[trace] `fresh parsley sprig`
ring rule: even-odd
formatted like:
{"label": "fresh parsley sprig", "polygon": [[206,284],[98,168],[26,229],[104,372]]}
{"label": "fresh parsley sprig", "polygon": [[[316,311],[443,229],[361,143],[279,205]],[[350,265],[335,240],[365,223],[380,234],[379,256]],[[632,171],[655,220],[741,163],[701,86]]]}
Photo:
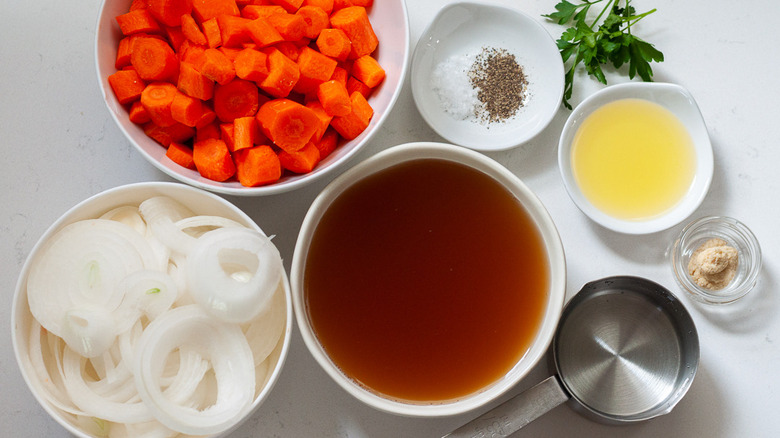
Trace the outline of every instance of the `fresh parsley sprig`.
{"label": "fresh parsley sprig", "polygon": [[569,109],[573,108],[569,102],[572,95],[575,69],[581,62],[589,75],[593,76],[602,84],[608,83],[600,65],[610,63],[616,68],[628,63],[628,75],[632,80],[637,74],[643,80],[648,82],[652,81],[653,72],[649,62],[662,62],[664,58],[662,53],[651,44],[632,34],[631,27],[643,18],[656,11],[656,8],[641,14],[636,14],[634,7],[630,5],[631,0],[625,0],[621,8],[621,0],[607,0],[605,6],[595,18],[588,24],[588,13],[593,6],[605,0],[580,0],[580,4],[576,4],[563,0],[555,6],[556,12],[542,16],[562,25],[573,24],[565,30],[557,41],[557,46],[565,63],[575,56],[566,73],[563,103]]}

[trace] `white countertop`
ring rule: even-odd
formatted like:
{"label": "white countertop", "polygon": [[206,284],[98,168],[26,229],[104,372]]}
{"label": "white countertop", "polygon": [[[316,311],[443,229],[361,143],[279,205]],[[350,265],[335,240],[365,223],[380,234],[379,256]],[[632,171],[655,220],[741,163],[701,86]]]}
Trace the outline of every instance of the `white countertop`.
{"label": "white countertop", "polygon": [[[763,249],[764,267],[756,289],[738,304],[715,309],[682,298],[697,324],[701,345],[701,366],[687,395],[669,415],[631,426],[604,426],[581,417],[568,406],[560,406],[516,434],[531,437],[767,437],[780,435],[780,379],[777,372],[780,361],[780,236],[777,228],[780,205],[780,118],[776,19],[780,4],[769,0],[738,3],[722,0],[700,2],[661,0],[634,0],[637,10],[659,9],[634,30],[665,53],[665,62],[653,65],[656,81],[674,82],[689,89],[703,112],[714,148],[715,175],[708,197],[691,218],[725,214],[746,223],[756,234]],[[73,205],[100,191],[128,183],[170,179],[145,161],[116,128],[99,94],[93,58],[94,36],[99,1],[37,2],[3,0],[0,9],[0,124],[3,157],[0,163],[0,255],[3,298],[0,315],[5,327],[0,346],[0,435],[63,437],[68,433],[46,414],[25,386],[15,361],[10,334],[10,311],[14,287],[26,256],[48,226]],[[679,294],[663,252],[681,226],[643,237],[617,234],[599,227],[582,215],[565,193],[557,167],[556,142],[569,111],[562,107],[550,126],[531,142],[513,150],[489,154],[525,181],[546,205],[559,229],[568,261],[567,298],[575,294],[585,282],[612,275],[635,275],[650,278]],[[378,412],[353,399],[323,372],[306,349],[296,327],[284,371],[270,398],[232,437],[438,437],[483,411],[442,419],[409,419]],[[288,267],[297,233],[310,202],[330,179],[326,178],[295,192],[260,198],[228,198],[248,213],[268,233],[274,235]],[[422,120],[413,102],[407,77],[403,92],[379,134],[349,165],[387,147],[411,141],[442,141]],[[446,0],[408,1],[413,45]],[[535,17],[553,11],[556,0],[502,1],[495,3],[516,4]],[[583,73],[576,76],[574,105],[601,86]],[[541,364],[504,399],[548,377],[545,363]],[[556,39],[563,28],[545,21],[546,27]],[[627,80],[610,73],[611,84]]]}

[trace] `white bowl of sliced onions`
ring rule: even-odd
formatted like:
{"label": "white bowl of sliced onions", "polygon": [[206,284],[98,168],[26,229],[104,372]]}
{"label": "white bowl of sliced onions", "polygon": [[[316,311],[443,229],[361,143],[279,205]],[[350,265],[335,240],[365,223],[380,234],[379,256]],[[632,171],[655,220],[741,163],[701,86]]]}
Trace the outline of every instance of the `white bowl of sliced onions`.
{"label": "white bowl of sliced onions", "polygon": [[122,186],[98,194],[71,208],[46,231],[29,255],[18,280],[13,303],[12,332],[15,355],[26,383],[43,408],[67,430],[78,437],[189,436],[221,436],[230,432],[253,413],[268,396],[280,374],[290,343],[293,316],[289,283],[278,250],[260,228],[241,210],[218,196],[182,184],[154,182]]}

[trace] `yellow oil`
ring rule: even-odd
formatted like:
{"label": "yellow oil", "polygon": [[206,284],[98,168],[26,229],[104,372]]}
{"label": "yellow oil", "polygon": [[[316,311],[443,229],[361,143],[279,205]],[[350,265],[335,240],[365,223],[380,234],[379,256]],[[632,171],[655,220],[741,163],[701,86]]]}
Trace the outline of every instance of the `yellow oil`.
{"label": "yellow oil", "polygon": [[696,155],[692,140],[686,128],[676,116],[661,105],[642,99],[622,99],[604,105],[586,117],[575,135],[571,154],[572,166],[575,179],[585,197],[598,209],[611,216],[626,220],[647,220],[660,215],[674,207],[686,194],[694,178],[696,162]]}

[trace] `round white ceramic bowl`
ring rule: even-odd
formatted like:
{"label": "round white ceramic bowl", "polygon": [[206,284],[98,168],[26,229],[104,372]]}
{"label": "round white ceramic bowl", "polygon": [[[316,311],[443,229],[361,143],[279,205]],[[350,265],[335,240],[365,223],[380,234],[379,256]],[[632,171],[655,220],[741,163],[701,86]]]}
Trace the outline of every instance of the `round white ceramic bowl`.
{"label": "round white ceramic bowl", "polygon": [[[608,229],[627,234],[647,234],[662,231],[680,223],[693,213],[700,205],[709,190],[714,168],[712,147],[703,117],[693,97],[685,88],[675,84],[648,82],[630,82],[607,87],[588,97],[574,109],[565,124],[560,138],[558,154],[559,167],[567,192],[579,209],[595,222]],[[593,205],[585,196],[580,189],[573,174],[571,159],[571,150],[574,137],[582,122],[595,110],[610,102],[626,98],[638,98],[653,102],[662,106],[673,113],[685,126],[692,139],[696,155],[696,166],[694,178],[686,194],[673,208],[659,216],[644,220],[625,220],[608,215]]]}
{"label": "round white ceramic bowl", "polygon": [[146,135],[140,127],[129,120],[127,108],[118,102],[107,80],[108,76],[116,71],[115,64],[118,43],[122,36],[115,17],[128,11],[131,0],[102,0],[97,23],[95,45],[96,67],[100,89],[112,118],[128,140],[143,157],[160,170],[176,180],[213,192],[241,196],[255,196],[281,193],[301,187],[324,176],[347,162],[372,139],[386,119],[400,94],[406,73],[410,52],[410,35],[407,10],[404,0],[385,0],[376,2],[369,10],[370,20],[379,40],[379,47],[373,55],[386,72],[386,77],[367,100],[374,109],[374,115],[367,129],[353,140],[341,143],[337,149],[324,159],[309,173],[297,175],[285,173],[279,181],[265,186],[255,187],[244,187],[235,179],[219,182],[202,177],[198,172],[178,165],[165,156],[166,149]]}
{"label": "round white ceramic bowl", "polygon": [[[255,222],[237,207],[218,196],[193,187],[177,183],[152,182],[125,185],[104,191],[85,200],[70,209],[51,225],[34,246],[24,264],[16,285],[13,299],[11,319],[12,339],[16,359],[25,382],[38,402],[51,417],[72,434],[81,438],[93,437],[72,419],[50,403],[43,394],[44,390],[29,358],[29,337],[32,318],[27,299],[27,280],[32,263],[47,240],[64,227],[78,221],[97,217],[109,210],[124,205],[135,205],[153,196],[168,196],[180,202],[197,214],[204,215],[217,215],[231,219],[258,231],[263,232]],[[257,395],[250,409],[241,421],[219,436],[226,436],[254,413],[269,395],[279,377],[288,353],[292,331],[293,311],[289,281],[285,273],[283,278],[286,307],[285,328],[281,339],[269,359],[273,361],[264,385]]]}
{"label": "round white ceramic bowl", "polygon": [[[346,391],[363,402],[379,410],[399,415],[419,417],[435,417],[459,414],[479,407],[497,398],[511,388],[527,374],[545,354],[553,336],[564,302],[566,278],[565,258],[561,241],[554,223],[542,203],[520,179],[498,163],[480,153],[452,145],[425,142],[407,144],[390,148],[358,164],[338,177],[326,187],[314,201],[305,218],[298,238],[292,262],[291,277],[295,315],[303,338],[310,352],[329,375]],[[462,164],[483,172],[497,181],[516,197],[526,210],[538,228],[546,250],[550,272],[550,279],[542,321],[527,353],[499,380],[477,392],[453,401],[417,403],[398,401],[383,397],[359,384],[347,376],[335,365],[319,342],[309,319],[304,288],[304,269],[312,237],[319,222],[333,201],[347,189],[360,180],[383,169],[405,162],[429,158],[443,159]]]}
{"label": "round white ceramic bowl", "polygon": [[[548,125],[560,107],[564,86],[564,66],[554,40],[538,20],[518,10],[488,3],[457,2],[443,7],[420,37],[412,56],[411,79],[413,97],[419,111],[428,124],[440,135],[450,142],[477,150],[488,151],[505,150],[519,145],[533,138]],[[438,65],[453,57],[479,53],[483,47],[502,48],[515,56],[526,77],[528,94],[524,104],[514,116],[502,122],[484,123],[474,118],[460,119],[445,111],[439,92],[432,87],[432,75]]]}

